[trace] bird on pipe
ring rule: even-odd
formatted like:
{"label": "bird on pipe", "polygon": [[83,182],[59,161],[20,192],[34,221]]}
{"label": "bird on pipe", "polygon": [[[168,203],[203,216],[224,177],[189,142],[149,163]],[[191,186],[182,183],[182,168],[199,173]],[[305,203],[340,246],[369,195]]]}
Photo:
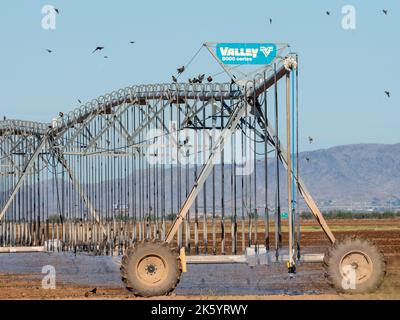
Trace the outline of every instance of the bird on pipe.
{"label": "bird on pipe", "polygon": [[183,66],[179,68],[178,67],[177,71],[179,75],[183,73],[185,71],[185,67]]}

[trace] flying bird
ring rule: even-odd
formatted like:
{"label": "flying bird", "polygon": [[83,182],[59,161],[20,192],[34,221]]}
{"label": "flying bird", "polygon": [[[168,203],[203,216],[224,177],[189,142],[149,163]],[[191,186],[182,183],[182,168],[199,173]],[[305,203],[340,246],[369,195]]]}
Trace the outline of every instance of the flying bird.
{"label": "flying bird", "polygon": [[310,162],[310,158],[308,157],[306,157],[306,161],[309,162]]}
{"label": "flying bird", "polygon": [[272,18],[270,18],[269,21],[270,24],[272,24]]}
{"label": "flying bird", "polygon": [[185,70],[185,67],[183,66],[177,69],[178,74],[182,74]]}
{"label": "flying bird", "polygon": [[386,94],[388,98],[390,98],[390,94],[391,95],[389,91],[385,91],[385,95]]}
{"label": "flying bird", "polygon": [[388,10],[387,9],[383,9],[382,12],[386,15],[388,15]]}
{"label": "flying bird", "polygon": [[62,117],[64,116],[64,113],[63,112],[59,112],[59,116]]}
{"label": "flying bird", "polygon": [[205,74],[201,74],[203,75],[199,75],[198,78],[199,83],[203,83],[202,82],[204,79],[205,78]]}
{"label": "flying bird", "polygon": [[97,292],[97,288],[95,288],[90,291],[90,292],[94,294],[98,293]]}
{"label": "flying bird", "polygon": [[77,100],[79,104],[82,104],[82,101],[79,99]]}
{"label": "flying bird", "polygon": [[53,53],[53,50],[47,49],[45,50],[49,53]]}
{"label": "flying bird", "polygon": [[314,140],[310,135],[308,138],[310,144],[312,144]]}
{"label": "flying bird", "polygon": [[330,16],[331,12],[330,11],[326,11],[326,15]]}
{"label": "flying bird", "polygon": [[59,13],[59,9],[58,8],[54,8],[54,10],[58,15]]}
{"label": "flying bird", "polygon": [[108,56],[104,56],[105,59],[108,59]]}
{"label": "flying bird", "polygon": [[174,76],[172,76],[172,81],[175,83],[177,83],[177,78]]}
{"label": "flying bird", "polygon": [[135,44],[135,41],[130,41],[130,44]]}
{"label": "flying bird", "polygon": [[104,47],[99,46],[95,48],[95,49],[92,53],[92,54],[96,52],[96,51],[100,51],[104,49]]}

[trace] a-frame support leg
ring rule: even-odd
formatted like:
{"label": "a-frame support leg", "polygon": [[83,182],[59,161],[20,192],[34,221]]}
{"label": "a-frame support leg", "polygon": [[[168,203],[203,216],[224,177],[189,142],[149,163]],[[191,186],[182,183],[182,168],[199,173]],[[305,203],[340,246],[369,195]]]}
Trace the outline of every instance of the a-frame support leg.
{"label": "a-frame support leg", "polygon": [[39,145],[36,149],[34,153],[25,166],[19,179],[5,205],[2,210],[0,214],[0,221],[2,220],[6,213],[16,196],[31,168],[34,163],[37,159],[41,151],[44,147],[46,145],[47,139],[45,136]]}

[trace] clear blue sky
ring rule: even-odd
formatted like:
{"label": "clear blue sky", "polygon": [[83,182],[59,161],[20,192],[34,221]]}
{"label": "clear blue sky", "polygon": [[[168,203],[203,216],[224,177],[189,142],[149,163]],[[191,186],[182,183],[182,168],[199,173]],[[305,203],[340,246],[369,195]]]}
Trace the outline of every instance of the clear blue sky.
{"label": "clear blue sky", "polygon": [[[187,62],[204,41],[221,42],[288,42],[300,55],[300,94],[302,149],[314,149],[354,143],[400,143],[400,80],[400,44],[399,39],[400,1],[336,1],[309,0],[305,1],[268,1],[264,0],[244,1],[211,0],[193,1],[104,1],[96,0],[74,1],[3,0],[0,4],[0,36],[1,40],[0,61],[0,116],[47,122],[61,111],[69,111],[78,106],[77,99],[87,101],[113,90],[133,84],[167,82],[177,67]],[[41,9],[44,4],[51,4],[60,9],[56,31],[44,31],[41,26]],[[353,4],[357,10],[357,30],[347,31],[341,28],[341,7],[346,4]],[[218,69],[213,60],[203,51],[194,67],[211,74]],[[92,55],[92,50],[99,45],[107,47],[102,54]],[[315,136],[315,143],[311,146],[306,142],[308,135]],[[384,90],[392,91],[391,99],[386,98]],[[383,8],[390,10],[387,17],[382,12]],[[54,54],[47,54],[46,48],[54,50]],[[332,12],[330,17],[325,14],[326,9]],[[270,17],[274,20],[271,26],[268,21]],[[134,46],[128,43],[135,40]]]}

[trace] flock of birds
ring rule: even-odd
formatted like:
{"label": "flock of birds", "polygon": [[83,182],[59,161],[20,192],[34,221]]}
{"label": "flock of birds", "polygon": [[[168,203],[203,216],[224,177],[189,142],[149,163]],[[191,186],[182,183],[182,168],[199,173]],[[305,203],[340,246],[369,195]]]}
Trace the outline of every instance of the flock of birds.
{"label": "flock of birds", "polygon": [[[98,46],[92,51],[92,55],[93,54],[97,52],[99,52],[105,49],[105,47],[103,46]],[[59,15],[60,14],[60,10],[59,9],[54,7],[54,11]],[[50,53],[54,53],[54,50],[50,49],[46,49],[47,52]],[[135,44],[135,41],[130,41],[130,44]],[[103,57],[106,59],[108,59],[108,56],[106,55]]]}
{"label": "flock of birds", "polygon": [[[205,74],[201,74],[196,77],[188,79],[189,84],[195,84],[197,83],[202,84],[205,79]],[[180,66],[182,67],[177,68],[177,73],[176,75],[172,75],[172,82],[176,83],[178,82],[178,78],[183,74],[185,70],[185,66]],[[97,46],[92,52],[92,54],[103,51],[106,48],[103,46]],[[391,95],[390,91],[385,90],[384,92],[387,97],[390,99]],[[206,80],[210,83],[213,81],[212,75],[208,76]],[[387,16],[389,12],[388,9],[382,9],[383,14]],[[50,49],[46,49],[46,50],[49,54],[54,53],[54,50]],[[58,14],[60,14],[60,10],[58,8],[54,8],[54,11]],[[326,11],[326,15],[329,16],[331,15],[331,11]],[[271,16],[269,19],[269,23],[272,24],[273,20]],[[235,83],[235,79],[231,79],[231,84]],[[130,44],[135,44],[135,41],[130,41]],[[106,59],[110,58],[106,55],[104,55],[104,58]],[[79,104],[83,104],[79,98],[78,100]]]}
{"label": "flock of birds", "polygon": [[[189,79],[188,80],[188,81],[190,84],[203,83],[203,82],[205,78],[205,74],[201,74],[196,77]],[[178,81],[179,76],[182,75],[185,70],[185,66],[180,66],[182,67],[177,68],[177,76],[173,75],[172,76],[172,81],[175,83],[179,82]],[[208,76],[207,79],[208,82],[212,82],[213,80],[212,76]]]}
{"label": "flock of birds", "polygon": [[[389,11],[388,9],[382,9],[382,13],[386,16],[388,15]],[[386,91],[388,90],[384,91],[384,92],[388,99],[389,97],[390,99],[391,95],[390,91]],[[326,15],[329,16],[331,15],[331,11],[326,11]],[[272,18],[269,18],[269,23],[272,24],[273,22]]]}
{"label": "flock of birds", "polygon": [[[172,76],[172,81],[177,84],[179,78],[186,70],[185,66],[180,66],[182,67],[177,68],[177,74]],[[201,83],[205,80],[205,74],[201,74],[196,77],[189,79],[188,78],[188,82],[192,84]],[[92,52],[92,54],[103,51],[106,48],[103,46],[97,46]],[[384,92],[387,97],[388,98],[392,97],[390,91],[385,90]],[[382,9],[383,14],[387,16],[389,12],[387,9]],[[213,80],[212,76],[209,76],[206,79],[210,84]],[[313,137],[309,136],[308,140],[311,145],[314,141]],[[45,49],[49,54],[54,53],[54,50],[50,49]],[[54,8],[54,11],[58,14],[60,14],[60,10],[58,8]],[[326,15],[329,16],[331,15],[331,11],[326,11]],[[273,19],[269,17],[269,23],[271,24],[273,23]],[[310,163],[310,158],[306,156],[306,161]],[[61,111],[58,116],[63,117],[64,115]],[[82,101],[79,99],[76,100],[82,105]],[[130,41],[130,44],[135,44],[135,41]],[[89,292],[92,294],[96,294],[95,290],[94,288],[94,292]],[[109,57],[105,54],[104,58],[106,59]],[[232,85],[235,81],[235,79],[232,79]],[[4,121],[7,118],[4,116]]]}

